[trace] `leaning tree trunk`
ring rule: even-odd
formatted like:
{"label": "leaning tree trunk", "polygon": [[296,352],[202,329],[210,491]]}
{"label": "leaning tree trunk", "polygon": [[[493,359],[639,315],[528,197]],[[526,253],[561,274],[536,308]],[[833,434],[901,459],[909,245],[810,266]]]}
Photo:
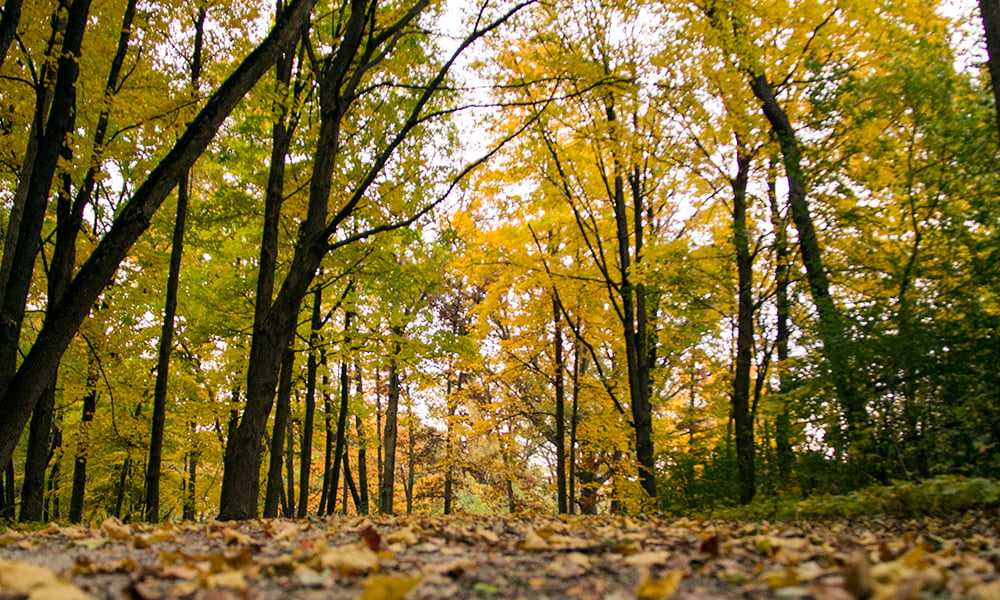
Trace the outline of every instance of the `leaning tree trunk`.
{"label": "leaning tree trunk", "polygon": [[22,5],[22,0],[8,0],[4,3],[2,17],[0,17],[0,67],[4,62],[11,43],[16,35],[16,31],[19,23]]}
{"label": "leaning tree trunk", "polygon": [[848,442],[856,444],[862,441],[861,433],[867,422],[864,399],[855,380],[847,349],[847,334],[843,318],[831,295],[828,275],[823,262],[822,254],[806,197],[806,183],[801,164],[801,150],[794,130],[784,110],[776,98],[771,85],[765,75],[755,75],[751,81],[752,91],[761,102],[763,111],[781,147],[788,187],[790,213],[798,233],[800,254],[806,270],[807,280],[819,318],[819,332],[835,387],[843,403]]}

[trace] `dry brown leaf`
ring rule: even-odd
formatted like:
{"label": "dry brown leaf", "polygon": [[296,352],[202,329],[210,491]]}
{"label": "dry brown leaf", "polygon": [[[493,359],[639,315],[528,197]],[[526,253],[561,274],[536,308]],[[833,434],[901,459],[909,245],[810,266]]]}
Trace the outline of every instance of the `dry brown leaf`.
{"label": "dry brown leaf", "polygon": [[351,544],[331,548],[323,552],[318,558],[320,567],[327,568],[347,576],[353,576],[365,574],[378,568],[378,555],[364,544]]}
{"label": "dry brown leaf", "polygon": [[118,541],[130,541],[132,538],[132,532],[130,526],[121,523],[116,519],[112,517],[102,522],[100,529],[110,539]]}

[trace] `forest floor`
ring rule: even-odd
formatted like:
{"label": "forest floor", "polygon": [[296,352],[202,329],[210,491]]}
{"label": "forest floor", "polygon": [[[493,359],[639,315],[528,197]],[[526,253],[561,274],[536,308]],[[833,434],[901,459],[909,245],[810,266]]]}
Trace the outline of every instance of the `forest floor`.
{"label": "forest floor", "polygon": [[415,516],[258,521],[239,523],[177,523],[129,526],[110,520],[89,527],[52,525],[32,530],[8,528],[0,537],[0,600],[76,600],[86,598],[145,600],[188,598],[197,600],[408,599],[480,598],[484,599],[551,598],[624,600],[633,598],[718,599],[770,598],[831,600],[872,599],[1000,599],[1000,517],[979,511],[957,515],[906,520],[874,517],[850,520],[750,522],[606,516]]}

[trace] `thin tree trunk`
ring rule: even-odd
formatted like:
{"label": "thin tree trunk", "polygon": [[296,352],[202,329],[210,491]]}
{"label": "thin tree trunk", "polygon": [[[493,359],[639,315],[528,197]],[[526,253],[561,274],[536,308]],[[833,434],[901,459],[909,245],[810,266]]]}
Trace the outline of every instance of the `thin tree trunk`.
{"label": "thin tree trunk", "polygon": [[394,514],[393,500],[394,496],[395,468],[395,456],[397,440],[397,423],[398,405],[400,394],[400,378],[398,360],[401,349],[400,338],[402,334],[401,328],[393,325],[392,330],[393,339],[389,365],[389,376],[387,402],[383,436],[384,453],[380,493],[380,512],[384,514]]}
{"label": "thin tree trunk", "polygon": [[272,432],[270,457],[263,514],[264,518],[277,518],[280,493],[282,489],[282,462],[288,418],[290,411],[290,402],[292,378],[292,373],[294,366],[294,350],[290,347],[286,347],[283,352],[276,410]]}
{"label": "thin tree trunk", "polygon": [[[153,410],[146,478],[146,520],[151,523],[159,522],[160,481],[169,376],[174,333],[180,272],[183,253],[183,244],[190,194],[190,170],[180,177],[177,188],[177,204],[167,282],[164,313],[158,350],[157,373],[154,387]],[[202,66],[201,62],[206,8],[202,5],[195,22],[195,32],[194,49],[190,73],[192,90],[196,92]]]}
{"label": "thin tree trunk", "polygon": [[[383,421],[381,387],[381,371],[376,368],[376,427],[377,449],[377,488],[379,495],[379,502],[381,503],[381,495],[383,486],[384,454],[383,428],[382,423]],[[381,513],[381,505],[380,503],[379,510]]]}
{"label": "thin tree trunk", "polygon": [[[577,482],[577,427],[579,419],[579,396],[581,375],[586,372],[586,365],[581,363],[581,359],[579,351],[579,340],[574,346],[574,353],[573,374],[572,378],[573,390],[571,410],[569,451],[568,461],[569,465],[568,500],[568,509],[570,514],[574,514],[576,510]],[[579,324],[575,330],[579,332]]]}
{"label": "thin tree trunk", "polygon": [[[775,168],[772,161],[768,174],[768,195],[770,206],[772,227],[775,232],[774,248],[775,260],[775,289],[776,335],[775,343],[778,357],[778,394],[790,392],[786,365],[789,354],[789,335],[790,303],[788,291],[789,281],[789,256],[786,219],[782,216],[778,205]],[[792,459],[791,426],[788,402],[782,399],[775,424],[775,445],[777,460],[779,485],[785,489],[790,481]]]}
{"label": "thin tree trunk", "polygon": [[412,405],[412,400],[408,407],[408,415],[407,466],[407,475],[405,488],[406,502],[406,514],[412,514],[413,508],[413,496],[415,480],[415,449],[414,430],[415,420],[413,416]]}
{"label": "thin tree trunk", "polygon": [[346,446],[347,420],[349,409],[349,395],[348,358],[345,353],[352,348],[351,331],[354,315],[352,311],[345,311],[343,350],[345,354],[341,356],[340,367],[340,406],[338,416],[336,435],[336,443],[334,451],[334,463],[332,467],[332,479],[327,514],[333,514],[335,500],[339,482],[340,463],[343,458]]}
{"label": "thin tree trunk", "polygon": [[731,183],[734,197],[733,218],[733,242],[735,247],[738,273],[738,289],[737,348],[733,382],[732,411],[735,427],[739,504],[748,504],[753,499],[756,487],[755,482],[753,417],[750,406],[751,373],[754,336],[753,268],[747,220],[747,188],[751,158],[737,138],[737,153],[738,173]]}
{"label": "thin tree trunk", "polygon": [[196,439],[197,429],[195,422],[191,421],[189,424],[189,434],[191,441],[191,447],[188,453],[186,462],[187,470],[186,484],[184,492],[185,498],[183,505],[183,513],[182,518],[187,521],[192,521],[196,518],[197,508],[196,497],[197,469],[199,456],[200,452],[198,448]]}
{"label": "thin tree trunk", "polygon": [[557,295],[553,289],[552,299],[554,338],[554,376],[555,398],[556,477],[557,497],[557,513],[562,514],[569,513],[569,507],[567,495],[567,481],[565,418],[565,394],[564,375],[565,361],[563,353],[563,341],[561,327],[561,309]]}
{"label": "thin tree trunk", "polygon": [[302,435],[302,444],[300,464],[300,494],[297,518],[305,518],[307,512],[312,456],[312,447],[315,412],[315,400],[317,371],[319,360],[319,334],[322,324],[320,311],[322,302],[322,286],[316,286],[314,293],[311,326],[310,345],[307,366],[307,385],[305,403],[305,411]]}
{"label": "thin tree trunk", "polygon": [[[445,468],[443,493],[444,497],[444,505],[443,512],[447,515],[452,513],[454,476],[454,456],[453,423],[456,407],[452,387],[452,378],[448,376],[446,384],[446,395],[447,411],[445,449]],[[461,391],[461,373],[458,374],[455,392]]]}
{"label": "thin tree trunk", "polygon": [[[324,455],[324,469],[323,482],[320,502],[317,513],[320,517],[329,513],[328,509],[330,493],[330,488],[333,476],[332,473],[332,455],[334,446],[335,434],[332,423],[333,419],[331,400],[329,393],[324,393],[325,452]],[[324,389],[329,389],[329,379],[324,375]]]}
{"label": "thin tree trunk", "polygon": [[76,441],[74,452],[74,463],[73,482],[69,514],[70,523],[80,523],[82,519],[86,482],[86,470],[90,439],[89,430],[96,411],[98,376],[96,364],[93,358],[88,363],[87,392],[83,399],[83,409],[79,431]]}
{"label": "thin tree trunk", "polygon": [[121,519],[123,512],[127,484],[131,469],[131,457],[127,454],[120,468],[118,481],[115,490],[115,501],[114,506],[108,511],[113,517]]}
{"label": "thin tree trunk", "polygon": [[344,464],[345,492],[342,507],[342,512],[346,515],[348,495],[349,490],[351,499],[354,503],[357,514],[361,514],[361,500],[358,488],[352,474],[349,463],[349,449],[345,445],[345,450],[343,458]]}
{"label": "thin tree trunk", "polygon": [[[355,425],[358,442],[358,484],[360,495],[360,500],[359,513],[365,515],[369,514],[369,496],[367,462],[367,438],[362,427],[362,421],[359,415],[355,414]],[[355,382],[356,386],[355,390],[358,400],[363,402],[363,384],[361,368],[359,363],[356,359],[354,363]]]}
{"label": "thin tree trunk", "polygon": [[295,420],[291,419],[287,419],[287,429],[285,438],[286,444],[286,450],[284,454],[285,465],[287,477],[287,485],[286,502],[282,504],[282,513],[285,518],[293,518],[296,512],[295,507],[296,502],[295,497],[294,443],[295,439],[294,430]]}

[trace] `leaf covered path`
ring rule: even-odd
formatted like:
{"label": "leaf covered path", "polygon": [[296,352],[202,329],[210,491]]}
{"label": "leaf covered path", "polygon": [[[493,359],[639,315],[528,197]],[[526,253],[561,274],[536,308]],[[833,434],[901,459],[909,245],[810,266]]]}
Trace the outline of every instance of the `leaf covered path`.
{"label": "leaf covered path", "polygon": [[578,598],[582,599],[673,598],[814,598],[818,600],[1000,598],[1000,519],[977,511],[956,517],[904,520],[877,518],[850,521],[746,522],[625,517],[475,516],[418,516],[315,519],[304,521],[266,520],[235,524],[218,522],[127,526],[112,520],[90,527],[50,525],[37,531],[8,529],[0,538],[0,599],[86,598],[255,600],[298,599]]}

